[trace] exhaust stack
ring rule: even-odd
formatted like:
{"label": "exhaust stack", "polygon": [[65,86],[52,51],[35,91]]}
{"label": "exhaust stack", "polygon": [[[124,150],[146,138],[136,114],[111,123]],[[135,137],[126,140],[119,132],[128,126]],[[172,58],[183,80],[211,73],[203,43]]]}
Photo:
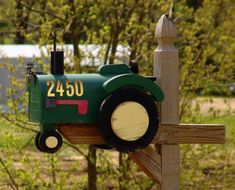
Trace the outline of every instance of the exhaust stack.
{"label": "exhaust stack", "polygon": [[63,51],[56,51],[56,31],[53,36],[53,51],[51,51],[51,74],[56,75],[63,75],[64,73],[64,55]]}

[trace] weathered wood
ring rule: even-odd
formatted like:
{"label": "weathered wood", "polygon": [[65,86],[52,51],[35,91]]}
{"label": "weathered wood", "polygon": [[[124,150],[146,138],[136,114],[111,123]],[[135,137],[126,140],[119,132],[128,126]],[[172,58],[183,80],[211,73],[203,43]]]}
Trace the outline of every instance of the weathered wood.
{"label": "weathered wood", "polygon": [[[166,15],[162,15],[157,24],[155,32],[155,37],[157,40],[158,44],[157,48],[154,52],[154,74],[159,81],[157,81],[164,93],[165,97],[164,101],[160,104],[160,120],[161,124],[179,124],[179,97],[178,93],[179,85],[179,73],[178,52],[174,45],[174,41],[177,36],[175,27],[173,23],[170,18]],[[175,190],[179,189],[179,175],[180,177],[179,164],[180,160],[179,153],[179,145],[161,145],[160,150],[161,150],[160,154],[162,158],[162,179],[161,190]]]}
{"label": "weathered wood", "polygon": [[216,124],[178,124],[180,125],[174,124],[165,124],[161,125],[157,134],[155,138],[152,143],[161,144],[224,144],[225,140],[225,129],[224,125]]}
{"label": "weathered wood", "polygon": [[159,182],[157,183],[161,183],[162,180],[161,175],[161,158],[159,154],[150,146],[149,146],[146,148],[136,152],[128,153],[128,154],[139,167],[153,180]]}
{"label": "weathered wood", "polygon": [[[152,143],[161,144],[223,144],[225,141],[225,128],[223,125],[215,124],[163,124],[159,126],[158,132]],[[59,125],[58,128],[59,130],[68,141],[73,144],[103,144],[105,143],[100,133],[96,124],[85,124],[81,125]]]}
{"label": "weathered wood", "polygon": [[161,189],[168,190],[174,190],[179,189],[180,182],[179,179],[179,171],[180,161],[179,157],[180,157],[179,145],[161,145],[160,148],[160,153],[162,160],[162,178]]}

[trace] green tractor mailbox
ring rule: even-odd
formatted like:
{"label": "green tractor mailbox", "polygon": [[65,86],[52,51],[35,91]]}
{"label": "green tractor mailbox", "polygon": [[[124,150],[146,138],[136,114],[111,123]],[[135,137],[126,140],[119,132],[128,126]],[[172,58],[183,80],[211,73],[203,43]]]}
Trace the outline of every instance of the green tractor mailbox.
{"label": "green tractor mailbox", "polygon": [[32,122],[40,123],[40,131],[35,138],[35,145],[41,152],[53,153],[59,150],[62,144],[62,139],[61,135],[57,130],[57,125],[62,124],[96,123],[108,147],[124,152],[134,151],[138,149],[143,148],[150,144],[157,132],[158,128],[158,117],[157,108],[154,102],[160,102],[164,98],[162,90],[149,78],[144,77],[132,72],[134,69],[124,64],[105,65],[98,68],[97,73],[91,74],[64,74],[63,63],[63,52],[54,51],[52,52],[51,69],[51,74],[45,74],[35,73],[28,69],[29,87],[29,120]]}

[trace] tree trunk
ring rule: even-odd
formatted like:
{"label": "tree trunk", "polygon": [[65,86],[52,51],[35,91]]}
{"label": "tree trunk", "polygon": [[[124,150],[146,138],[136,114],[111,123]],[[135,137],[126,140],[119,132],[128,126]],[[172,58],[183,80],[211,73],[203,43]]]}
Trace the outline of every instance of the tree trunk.
{"label": "tree trunk", "polygon": [[119,40],[119,32],[116,32],[114,35],[112,43],[111,52],[109,60],[109,64],[114,64],[115,55],[116,53]]}
{"label": "tree trunk", "polygon": [[105,53],[104,61],[104,65],[108,64],[107,63],[110,50],[111,43],[112,39],[109,39],[109,40]]}
{"label": "tree trunk", "polygon": [[76,73],[80,73],[82,72],[80,63],[81,61],[79,46],[79,38],[77,32],[73,32],[75,33],[72,33],[72,40],[74,52],[74,61]]}
{"label": "tree trunk", "polygon": [[16,3],[16,28],[17,30],[15,36],[15,43],[18,44],[23,44],[25,41],[25,37],[26,36],[22,35],[23,26],[22,24],[23,16],[23,8],[21,4],[21,0],[17,0]]}
{"label": "tree trunk", "polygon": [[97,178],[96,161],[97,160],[96,153],[96,148],[94,146],[90,145],[89,147],[88,158],[88,190],[97,190],[96,184]]}
{"label": "tree trunk", "polygon": [[29,18],[31,13],[30,9],[32,8],[35,2],[33,1],[29,1],[27,5],[27,9],[24,9],[21,3],[22,3],[22,0],[17,0],[16,3],[15,10],[16,8],[16,23],[15,23],[17,31],[15,35],[15,41],[17,44],[21,44],[25,43],[26,39],[25,34],[24,36],[23,32],[27,31],[29,22]]}
{"label": "tree trunk", "polygon": [[136,47],[133,47],[131,50],[130,56],[130,60],[135,60],[136,58],[136,50],[137,52]]}

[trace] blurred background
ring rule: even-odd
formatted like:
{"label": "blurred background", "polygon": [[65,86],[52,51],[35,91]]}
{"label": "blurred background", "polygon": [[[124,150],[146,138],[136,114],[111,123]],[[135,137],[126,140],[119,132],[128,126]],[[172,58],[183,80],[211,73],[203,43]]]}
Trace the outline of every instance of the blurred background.
{"label": "blurred background", "polygon": [[39,127],[35,124],[29,123],[27,112],[28,108],[27,91],[26,65],[32,63],[35,71],[49,73],[49,57],[53,42],[53,34],[57,34],[57,49],[65,51],[65,73],[82,73],[95,72],[98,66],[106,64],[127,63],[131,60],[137,60],[142,75],[152,75],[153,65],[153,53],[157,46],[154,34],[157,21],[163,13],[169,14],[176,26],[178,35],[175,45],[179,51],[180,63],[180,119],[182,123],[218,123],[226,125],[226,143],[222,145],[181,145],[181,189],[186,190],[203,189],[217,189],[230,190],[235,189],[235,79],[235,0],[229,0],[127,0],[0,0],[0,128],[0,189],[88,189],[92,190],[107,189],[129,190],[134,189],[156,189],[155,183],[150,180],[125,154],[116,152],[97,149],[92,146],[81,145],[75,146],[65,141],[61,151],[53,155],[43,154],[34,147],[34,137]]}

